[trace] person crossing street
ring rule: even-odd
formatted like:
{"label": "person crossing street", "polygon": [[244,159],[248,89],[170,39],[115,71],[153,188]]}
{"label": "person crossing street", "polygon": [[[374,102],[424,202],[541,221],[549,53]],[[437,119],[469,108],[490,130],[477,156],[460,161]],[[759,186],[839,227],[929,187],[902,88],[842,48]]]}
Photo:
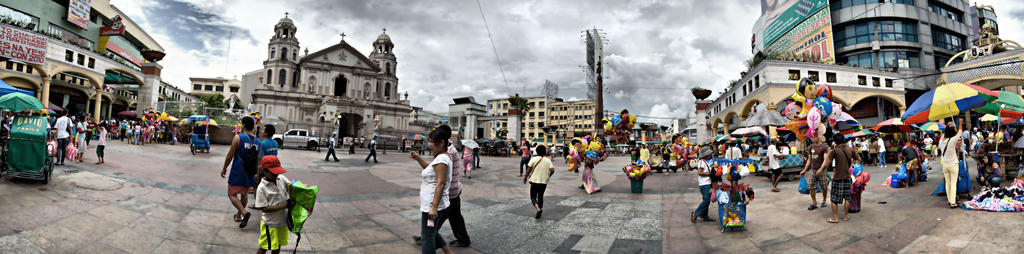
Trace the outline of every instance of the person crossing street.
{"label": "person crossing street", "polygon": [[328,142],[328,150],[326,156],[324,160],[329,162],[329,158],[334,157],[334,161],[339,161],[336,156],[335,152],[336,138],[336,134],[332,134]]}

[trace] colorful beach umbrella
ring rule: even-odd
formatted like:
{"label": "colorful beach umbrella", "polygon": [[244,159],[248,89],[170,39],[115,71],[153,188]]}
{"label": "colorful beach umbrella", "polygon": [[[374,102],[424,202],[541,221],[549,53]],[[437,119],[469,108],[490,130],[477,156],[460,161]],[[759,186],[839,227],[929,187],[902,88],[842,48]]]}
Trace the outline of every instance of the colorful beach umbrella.
{"label": "colorful beach umbrella", "polygon": [[882,122],[871,129],[877,132],[888,133],[903,132],[909,132],[912,130],[912,126],[904,122],[899,118],[893,118]]}
{"label": "colorful beach umbrella", "polygon": [[409,139],[418,140],[424,139],[424,136],[420,134],[415,134],[409,137],[411,138]]}
{"label": "colorful beach umbrella", "polygon": [[937,122],[928,122],[917,127],[920,129],[924,131],[932,131],[932,132],[945,130],[946,126],[945,125]]}
{"label": "colorful beach umbrella", "polygon": [[848,130],[852,130],[860,127],[861,125],[857,120],[846,112],[842,112],[840,116],[835,125],[836,129],[842,131]]}
{"label": "colorful beach umbrella", "polygon": [[987,122],[999,120],[999,117],[995,115],[990,114],[986,114],[979,119],[979,120],[985,122]]}
{"label": "colorful beach umbrella", "polygon": [[941,119],[958,115],[962,112],[981,107],[990,101],[998,98],[999,93],[973,85],[960,83],[952,83],[937,87],[923,94],[915,101],[908,108],[906,112],[901,118],[908,124],[918,124],[930,121],[936,121]]}
{"label": "colorful beach umbrella", "polygon": [[23,93],[9,93],[0,97],[0,108],[11,111],[16,112],[27,111],[41,111],[43,107],[42,103],[34,97]]}
{"label": "colorful beach umbrella", "polygon": [[985,114],[990,114],[1003,117],[1018,119],[1024,116],[1024,98],[1015,93],[1006,91],[999,91],[999,95],[996,100],[986,104],[981,107],[974,109],[974,111]]}

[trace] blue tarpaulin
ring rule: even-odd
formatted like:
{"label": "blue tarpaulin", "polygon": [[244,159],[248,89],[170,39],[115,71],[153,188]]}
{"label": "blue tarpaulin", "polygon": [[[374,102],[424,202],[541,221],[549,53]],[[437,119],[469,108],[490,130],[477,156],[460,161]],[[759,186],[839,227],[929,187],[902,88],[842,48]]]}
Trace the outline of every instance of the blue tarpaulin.
{"label": "blue tarpaulin", "polygon": [[5,95],[11,93],[18,92],[33,96],[35,96],[33,91],[17,88],[7,83],[2,80],[0,80],[0,96]]}

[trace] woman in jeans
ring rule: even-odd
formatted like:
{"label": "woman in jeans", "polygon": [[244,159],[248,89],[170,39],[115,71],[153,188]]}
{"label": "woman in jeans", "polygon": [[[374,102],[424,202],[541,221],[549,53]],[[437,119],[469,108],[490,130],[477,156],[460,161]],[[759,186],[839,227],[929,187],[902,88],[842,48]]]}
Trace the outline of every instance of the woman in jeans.
{"label": "woman in jeans", "polygon": [[530,160],[531,158],[531,149],[529,143],[526,139],[522,139],[520,150],[521,155],[520,168],[520,172],[519,176],[523,176],[524,169]]}
{"label": "woman in jeans", "polygon": [[446,125],[441,125],[436,128],[428,135],[430,152],[434,159],[429,163],[422,159],[418,154],[410,152],[410,158],[414,159],[423,169],[421,173],[420,202],[421,219],[422,253],[436,253],[436,249],[440,248],[446,253],[452,253],[449,247],[438,231],[447,218],[447,209],[450,204],[449,199],[449,188],[451,177],[452,160],[447,150],[451,136],[451,129]]}
{"label": "woman in jeans", "polygon": [[543,145],[539,145],[537,149],[537,154],[538,156],[531,159],[528,164],[529,167],[524,178],[524,185],[529,181],[530,183],[530,199],[536,210],[535,219],[540,219],[541,217],[543,204],[543,197],[546,186],[550,177],[554,172],[551,161],[547,157],[547,148]]}

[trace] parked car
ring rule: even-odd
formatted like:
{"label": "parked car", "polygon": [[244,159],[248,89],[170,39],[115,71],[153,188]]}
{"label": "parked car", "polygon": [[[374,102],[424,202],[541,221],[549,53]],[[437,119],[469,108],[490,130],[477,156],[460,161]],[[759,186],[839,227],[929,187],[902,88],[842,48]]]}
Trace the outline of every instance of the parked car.
{"label": "parked car", "polygon": [[272,137],[278,144],[279,148],[292,147],[298,147],[313,150],[320,151],[320,145],[325,143],[320,139],[322,138],[310,136],[310,131],[303,129],[291,129],[282,134],[276,134]]}

